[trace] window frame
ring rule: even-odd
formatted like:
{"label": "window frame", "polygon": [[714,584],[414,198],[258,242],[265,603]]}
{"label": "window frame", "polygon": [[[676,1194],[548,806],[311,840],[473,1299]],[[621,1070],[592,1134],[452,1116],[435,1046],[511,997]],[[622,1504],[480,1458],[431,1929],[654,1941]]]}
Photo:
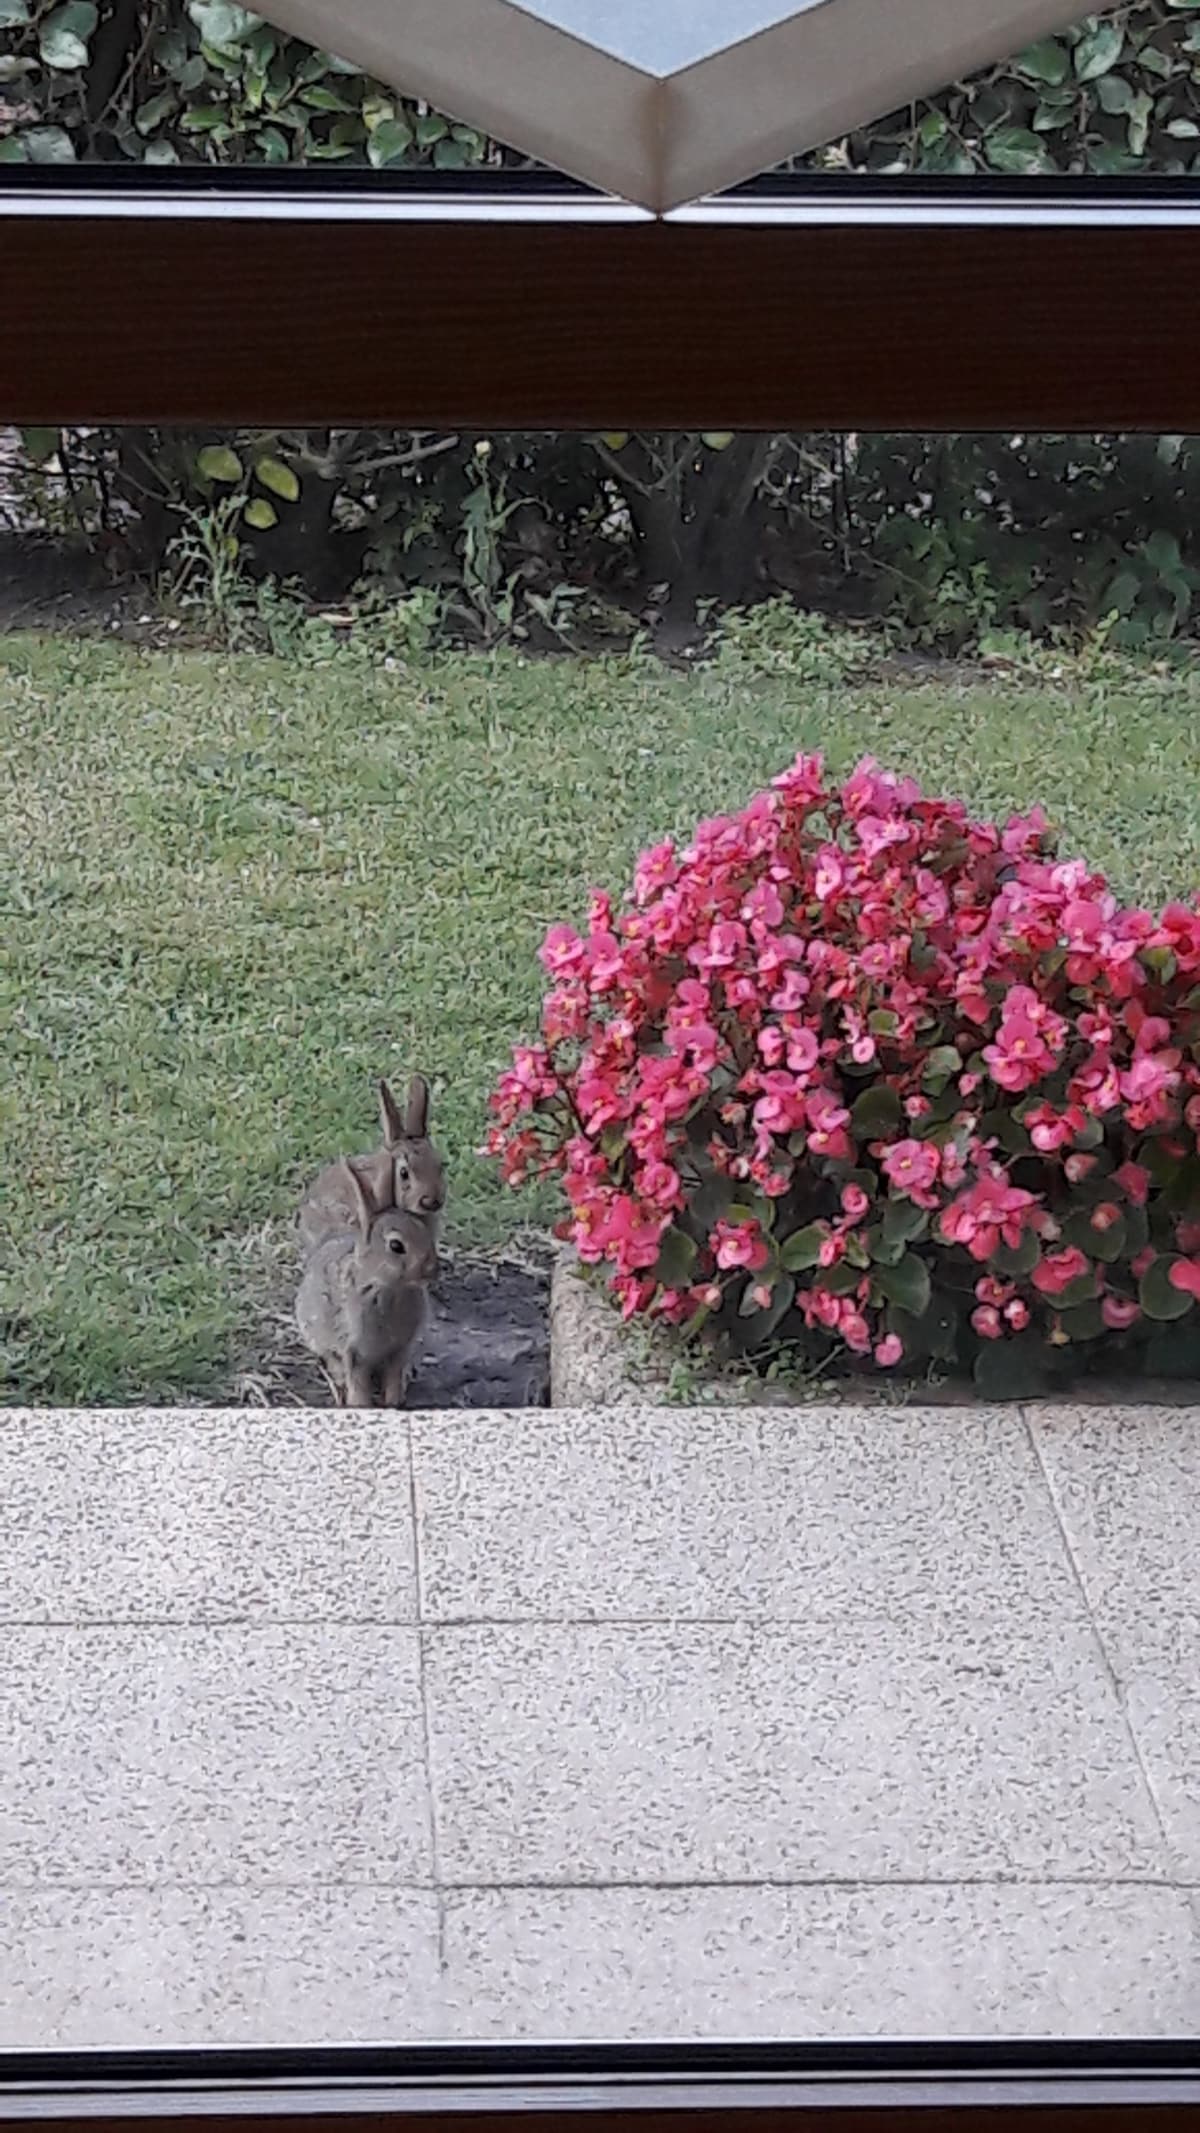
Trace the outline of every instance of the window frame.
{"label": "window frame", "polygon": [[[659,220],[553,176],[501,171],[430,187],[428,177],[77,169],[3,173],[0,192],[0,415],[26,424],[341,425],[524,430],[589,429],[1199,431],[1200,182],[772,178]],[[564,2133],[576,2120],[604,2133],[728,2133],[753,2117],[756,2133],[798,2133],[833,2114],[838,2133],[980,2133],[1018,2116],[1028,2133],[1136,2133],[1199,2122],[1200,2045],[1125,2041],[1105,2044],[466,2046],[247,2051],[0,2053],[0,2122],[166,2127],[186,2121],[320,2129],[349,2122],[423,2133],[452,2119],[459,2133]],[[305,284],[333,295],[305,308]]]}
{"label": "window frame", "polygon": [[[1199,431],[1200,180],[940,180],[827,177],[762,181],[660,219],[541,173],[497,172],[432,188],[427,177],[185,171],[82,169],[6,173],[0,187],[0,411],[26,424],[343,425],[522,430],[589,429]],[[331,293],[306,306],[306,285]]]}
{"label": "window frame", "polygon": [[1200,2104],[1200,2047],[1180,2042],[887,2044],[851,2041],[820,2044],[481,2044],[381,2047],[0,2054],[0,2121],[117,2128],[136,2118],[144,2127],[173,2126],[194,2119],[235,2128],[252,2119],[256,2128],[366,2126],[392,2133],[440,2133],[449,2119],[461,2133],[565,2133],[577,2123],[594,2133],[770,2133],[803,2133],[819,2124],[844,2133],[988,2133],[1019,2121],[1021,2133],[1166,2133],[1195,2125]]}

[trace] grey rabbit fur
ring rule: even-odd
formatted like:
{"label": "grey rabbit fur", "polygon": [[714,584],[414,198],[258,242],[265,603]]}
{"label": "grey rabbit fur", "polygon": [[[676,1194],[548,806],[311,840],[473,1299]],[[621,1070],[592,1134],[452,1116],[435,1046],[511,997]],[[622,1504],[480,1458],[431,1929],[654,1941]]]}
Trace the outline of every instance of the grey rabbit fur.
{"label": "grey rabbit fur", "polygon": [[307,1261],[296,1298],[296,1322],[303,1342],[322,1362],[340,1405],[353,1408],[400,1407],[403,1403],[417,1343],[427,1320],[429,1285],[438,1272],[436,1242],[426,1221],[393,1205],[391,1191],[378,1198],[361,1169],[348,1159],[343,1165],[345,1194],[354,1211],[351,1225],[319,1242]]}
{"label": "grey rabbit fur", "polygon": [[[378,1083],[382,1146],[351,1159],[378,1207],[392,1205],[422,1217],[436,1239],[439,1217],[445,1201],[445,1177],[442,1159],[428,1137],[429,1087],[423,1076],[414,1074],[409,1083],[403,1115],[386,1080]],[[356,1211],[343,1160],[326,1165],[312,1185],[299,1211],[299,1234],[305,1251],[312,1251],[321,1242],[354,1226]]]}

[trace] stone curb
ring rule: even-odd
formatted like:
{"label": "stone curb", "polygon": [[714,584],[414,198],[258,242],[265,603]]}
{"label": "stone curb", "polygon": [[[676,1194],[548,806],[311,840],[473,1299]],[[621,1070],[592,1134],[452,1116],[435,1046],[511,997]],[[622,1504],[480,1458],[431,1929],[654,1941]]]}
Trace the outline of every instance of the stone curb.
{"label": "stone curb", "polygon": [[[554,1409],[678,1405],[681,1397],[671,1391],[676,1359],[663,1334],[646,1325],[626,1329],[600,1283],[588,1279],[574,1254],[565,1250],[553,1266],[550,1298],[550,1406]],[[1191,1409],[1200,1406],[1200,1382],[1147,1378],[1084,1379],[1076,1388],[1058,1389],[1016,1404],[1032,1409]],[[877,1380],[821,1389],[818,1404],[841,1409],[910,1406],[975,1408],[988,1405],[968,1383],[895,1388],[881,1376]],[[777,1384],[727,1370],[702,1374],[683,1404],[735,1408],[811,1406],[816,1398],[785,1382]]]}
{"label": "stone curb", "polygon": [[585,1278],[573,1253],[561,1254],[552,1272],[549,1313],[550,1341],[550,1404],[552,1408],[584,1408],[652,1405],[665,1391],[668,1372],[650,1364],[639,1374],[631,1355],[631,1340],[604,1294]]}

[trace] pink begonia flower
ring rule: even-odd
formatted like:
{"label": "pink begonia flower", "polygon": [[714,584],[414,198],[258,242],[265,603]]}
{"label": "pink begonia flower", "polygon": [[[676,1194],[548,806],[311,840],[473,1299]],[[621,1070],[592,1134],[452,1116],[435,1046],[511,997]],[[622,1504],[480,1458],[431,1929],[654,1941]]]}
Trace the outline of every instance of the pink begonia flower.
{"label": "pink begonia flower", "polygon": [[942,1233],[950,1242],[963,1245],[978,1262],[988,1259],[1002,1242],[1014,1249],[1018,1246],[1031,1215],[1038,1205],[1038,1196],[1025,1189],[1011,1186],[1003,1178],[983,1177],[941,1211],[940,1222]]}
{"label": "pink begonia flower", "polygon": [[1144,1166],[1132,1161],[1126,1161],[1113,1172],[1113,1181],[1127,1196],[1135,1206],[1144,1206],[1148,1198],[1151,1179],[1150,1173]]}
{"label": "pink begonia flower", "polygon": [[[972,820],[960,802],[931,797],[868,759],[840,784],[827,780],[819,757],[802,756],[738,812],[701,822],[684,850],[665,839],[641,856],[627,902],[594,891],[581,926],[550,926],[540,952],[549,977],[538,1044],[519,1045],[491,1095],[485,1149],[512,1185],[558,1176],[568,1209],[556,1228],[586,1259],[606,1265],[621,1310],[679,1322],[721,1304],[723,1276],[746,1267],[763,1293],[769,1246],[755,1223],[731,1223],[706,1237],[691,1285],[661,1285],[654,1274],[667,1228],[689,1218],[700,1151],[708,1172],[827,1225],[827,1260],[844,1268],[850,1235],[892,1196],[928,1207],[935,1295],[942,1249],[966,1252],[981,1271],[974,1301],[989,1339],[1017,1333],[1090,1272],[1106,1329],[1138,1328],[1141,1312],[1119,1285],[1155,1262],[1154,1245],[1105,1265],[1061,1243],[1063,1222],[1084,1212],[1100,1244],[1132,1209],[1149,1208],[1200,1143],[1200,1010],[1189,1003],[1200,982],[1200,897],[1153,914],[1120,904],[1102,877],[1077,860],[1056,858],[1037,810],[999,825]],[[848,1297],[798,1284],[795,1312],[885,1368],[894,1360],[893,1337],[868,1273]],[[894,1142],[854,1133],[850,1112],[860,1093],[883,1086],[878,1052],[905,1123]],[[1181,1295],[1200,1294],[1200,1220],[1169,1218]],[[926,1085],[929,1053],[950,1046],[959,1059],[950,1117]],[[1030,1276],[1011,1282],[988,1262],[1033,1232],[1044,1255]],[[1022,1119],[1034,1157],[1016,1188],[1004,1115]],[[1152,1136],[1154,1166],[1138,1160]]]}
{"label": "pink begonia flower", "polygon": [[937,1181],[941,1164],[940,1150],[933,1144],[912,1139],[905,1139],[891,1145],[883,1157],[882,1166],[885,1175],[898,1194],[912,1198],[920,1204],[937,1204],[930,1198],[930,1190]]}
{"label": "pink begonia flower", "polygon": [[1030,1274],[1031,1283],[1044,1295],[1057,1298],[1076,1281],[1091,1272],[1091,1265],[1080,1248],[1068,1245],[1057,1252],[1044,1256]]}
{"label": "pink begonia flower", "polygon": [[1194,1299],[1200,1299],[1200,1259],[1186,1258],[1175,1261],[1168,1270],[1168,1280],[1175,1289],[1190,1296]]}
{"label": "pink begonia flower", "polygon": [[721,1219],[714,1227],[710,1235],[710,1241],[718,1267],[725,1271],[740,1268],[756,1271],[767,1263],[770,1255],[757,1222],[732,1223]]}
{"label": "pink begonia flower", "polygon": [[1113,1330],[1124,1330],[1136,1322],[1141,1316],[1140,1306],[1136,1301],[1109,1294],[1101,1299],[1101,1316],[1106,1326]]}
{"label": "pink begonia flower", "polygon": [[866,1320],[860,1312],[850,1308],[841,1316],[838,1329],[845,1344],[853,1353],[864,1354],[870,1351],[871,1341],[870,1331]]}

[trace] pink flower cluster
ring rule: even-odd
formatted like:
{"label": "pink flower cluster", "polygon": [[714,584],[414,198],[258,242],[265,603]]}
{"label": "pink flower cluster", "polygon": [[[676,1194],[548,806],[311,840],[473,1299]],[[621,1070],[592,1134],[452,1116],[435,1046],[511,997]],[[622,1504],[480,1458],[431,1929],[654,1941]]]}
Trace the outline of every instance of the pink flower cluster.
{"label": "pink flower cluster", "polygon": [[887,1367],[920,1354],[931,1311],[948,1298],[961,1362],[988,1344],[1019,1339],[1056,1349],[1183,1316],[1200,1297],[1200,901],[1171,903],[1160,917],[1124,906],[1082,861],[1058,861],[1040,810],[995,827],[865,760],[839,788],[827,783],[820,758],[802,756],[739,814],[702,823],[684,851],[667,841],[642,855],[626,907],[593,894],[583,930],[553,926],[541,952],[550,980],[539,1043],[518,1047],[494,1094],[488,1146],[511,1183],[558,1175],[569,1207],[561,1230],[587,1262],[606,1263],[623,1310],[695,1326],[716,1314],[734,1334],[804,1333]]}

